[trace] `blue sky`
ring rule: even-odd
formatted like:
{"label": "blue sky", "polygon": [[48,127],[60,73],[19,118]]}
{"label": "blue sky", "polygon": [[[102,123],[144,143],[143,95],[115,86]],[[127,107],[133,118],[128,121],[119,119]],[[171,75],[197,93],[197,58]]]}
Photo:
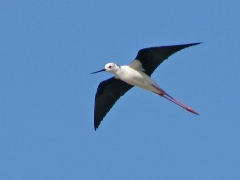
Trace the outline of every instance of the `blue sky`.
{"label": "blue sky", "polygon": [[[239,1],[166,1],[149,0],[145,1],[110,1],[0,1],[0,8],[0,89],[0,179],[143,179],[166,179],[203,180],[240,179],[240,121],[239,96],[240,81],[239,62],[240,50]],[[106,116],[96,132],[93,127],[93,111],[96,88],[100,82],[113,76],[109,73],[89,74],[103,68],[106,63],[113,62],[124,65],[130,63],[135,57],[138,50],[146,47],[189,43],[204,42],[200,45],[185,49],[175,54],[157,68],[152,77],[160,86],[170,94],[199,112],[200,116],[193,115],[160,97],[139,88],[133,88],[120,99]]]}

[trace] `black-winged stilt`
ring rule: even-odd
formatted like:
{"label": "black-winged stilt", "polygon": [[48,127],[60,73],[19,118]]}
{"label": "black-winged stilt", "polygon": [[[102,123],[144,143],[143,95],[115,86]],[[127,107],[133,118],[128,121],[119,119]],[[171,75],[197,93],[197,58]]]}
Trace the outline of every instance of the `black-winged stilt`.
{"label": "black-winged stilt", "polygon": [[110,63],[106,64],[104,69],[91,73],[92,74],[104,71],[110,72],[116,76],[101,82],[98,87],[95,98],[94,117],[94,126],[95,130],[97,129],[103,119],[118,99],[134,86],[138,86],[139,87],[155,93],[161,96],[183,108],[192,113],[199,115],[197,112],[183,104],[168,94],[161,88],[158,85],[154,80],[150,78],[151,75],[158,66],[166,59],[173,54],[183,49],[201,43],[190,43],[192,44],[187,44],[167,46],[153,47],[141,49],[138,53],[134,61],[129,65],[120,66],[114,63]]}

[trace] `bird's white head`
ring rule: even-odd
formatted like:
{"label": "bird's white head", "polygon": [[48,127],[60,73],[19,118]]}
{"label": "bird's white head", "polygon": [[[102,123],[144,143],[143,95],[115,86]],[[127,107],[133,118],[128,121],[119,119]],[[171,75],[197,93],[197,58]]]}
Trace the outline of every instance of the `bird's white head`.
{"label": "bird's white head", "polygon": [[120,68],[120,66],[114,63],[109,63],[105,65],[105,71],[109,72],[114,73]]}
{"label": "bird's white head", "polygon": [[91,73],[92,74],[100,72],[105,71],[115,74],[121,67],[118,65],[114,63],[109,63],[107,64],[106,64],[104,69]]}

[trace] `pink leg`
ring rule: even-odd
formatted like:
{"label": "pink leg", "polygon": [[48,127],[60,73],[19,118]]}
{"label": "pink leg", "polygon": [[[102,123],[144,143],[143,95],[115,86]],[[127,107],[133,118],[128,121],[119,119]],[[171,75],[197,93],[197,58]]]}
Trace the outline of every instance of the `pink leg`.
{"label": "pink leg", "polygon": [[161,92],[157,94],[160,95],[162,97],[163,97],[168,100],[185,109],[188,111],[197,115],[199,115],[198,113],[189,107],[183,104],[168,94],[163,90],[153,85],[151,85],[160,91]]}

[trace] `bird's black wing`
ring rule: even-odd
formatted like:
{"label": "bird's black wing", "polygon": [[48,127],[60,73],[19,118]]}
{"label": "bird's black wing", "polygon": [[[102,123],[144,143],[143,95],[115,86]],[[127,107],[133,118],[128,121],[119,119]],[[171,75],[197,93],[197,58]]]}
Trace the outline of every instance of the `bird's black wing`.
{"label": "bird's black wing", "polygon": [[142,66],[145,70],[145,73],[150,76],[154,71],[163,61],[176,52],[188,47],[199,44],[201,43],[193,43],[191,44],[184,44],[180,45],[164,46],[156,47],[146,48],[139,50],[135,60],[139,60],[141,62]]}
{"label": "bird's black wing", "polygon": [[124,95],[127,91],[131,89],[133,86],[128,84],[121,80],[114,77],[111,78],[101,82],[98,87],[97,92],[95,96],[94,118],[94,126],[95,130],[97,129],[103,119],[112,107],[120,97]]}

